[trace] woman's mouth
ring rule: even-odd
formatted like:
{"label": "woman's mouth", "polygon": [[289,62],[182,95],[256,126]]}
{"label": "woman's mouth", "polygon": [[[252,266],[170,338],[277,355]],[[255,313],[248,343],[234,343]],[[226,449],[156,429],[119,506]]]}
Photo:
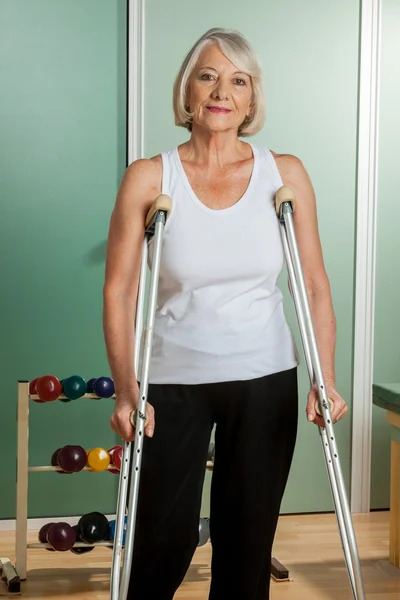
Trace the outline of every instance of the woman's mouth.
{"label": "woman's mouth", "polygon": [[226,108],[214,106],[207,106],[207,109],[211,112],[217,114],[227,114],[231,112],[231,110]]}

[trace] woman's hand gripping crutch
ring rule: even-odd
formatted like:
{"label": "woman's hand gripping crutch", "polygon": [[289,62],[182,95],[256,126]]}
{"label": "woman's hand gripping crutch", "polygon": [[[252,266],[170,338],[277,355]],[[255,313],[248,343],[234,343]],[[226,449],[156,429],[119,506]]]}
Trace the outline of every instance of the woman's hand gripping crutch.
{"label": "woman's hand gripping crutch", "polygon": [[365,595],[357,546],[341,468],[333,427],[332,413],[334,409],[334,402],[329,398],[328,391],[322,370],[301,263],[295,232],[293,216],[295,209],[295,194],[289,186],[282,186],[276,194],[276,211],[280,222],[283,245],[292,293],[311,385],[311,391],[308,398],[314,399],[314,393],[318,389],[318,398],[316,402],[315,410],[323,421],[319,429],[334,503],[350,582],[353,594],[354,600],[365,600]]}
{"label": "woman's hand gripping crutch", "polygon": [[[135,372],[140,374],[137,398],[132,411],[132,403],[114,413],[112,427],[121,433],[128,432],[129,437],[124,437],[123,453],[119,483],[111,578],[111,600],[126,600],[129,584],[133,551],[143,443],[145,435],[151,437],[154,431],[155,423],[154,409],[147,401],[149,373],[157,298],[163,231],[172,206],[171,198],[162,194],[156,199],[147,215],[145,225],[145,234],[143,243],[139,285],[136,307],[135,332]],[[154,238],[153,254],[146,322],[144,326],[144,311],[146,289],[148,246],[149,239]],[[126,509],[127,511],[127,520],[124,559],[121,572],[121,563]]]}

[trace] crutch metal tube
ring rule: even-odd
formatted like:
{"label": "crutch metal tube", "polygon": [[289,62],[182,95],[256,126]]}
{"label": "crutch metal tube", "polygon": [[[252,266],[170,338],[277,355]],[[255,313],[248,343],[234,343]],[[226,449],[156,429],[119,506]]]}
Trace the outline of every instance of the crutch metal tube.
{"label": "crutch metal tube", "polygon": [[352,555],[343,513],[337,485],[335,478],[335,472],[334,470],[328,442],[326,430],[323,428],[319,427],[320,435],[325,457],[329,480],[337,518],[342,545],[350,583],[352,589],[353,597],[357,600],[364,600],[364,595],[357,594],[357,589],[352,559]]}
{"label": "crutch metal tube", "polygon": [[[318,349],[308,299],[296,240],[293,219],[294,192],[285,186],[278,191],[277,202],[280,219],[284,225],[291,257],[293,262],[294,274],[298,287],[301,310],[304,311],[304,320],[313,368],[313,373],[319,394],[320,408],[325,421],[326,437],[330,453],[332,467],[335,476],[331,482],[340,503],[344,525],[347,536],[352,563],[355,588],[353,594],[357,600],[364,600],[365,596],[361,570],[354,531],[349,507],[333,428],[329,402],[319,357]],[[353,583],[351,568],[349,572],[350,582]]]}
{"label": "crutch metal tube", "polygon": [[306,327],[304,319],[304,315],[301,309],[300,296],[295,276],[293,264],[290,253],[288,242],[286,237],[284,224],[281,222],[281,234],[283,247],[289,276],[296,314],[299,326],[304,353],[311,382],[313,383],[313,367],[310,349],[306,333]]}
{"label": "crutch metal tube", "polygon": [[[156,307],[161,253],[162,235],[167,218],[172,208],[172,202],[168,196],[161,194],[154,202],[147,214],[145,222],[145,234],[142,249],[142,253],[135,321],[135,342],[134,357],[135,373],[139,373],[140,363],[140,355],[144,350],[144,358],[142,362],[142,375],[140,381],[138,410],[131,413],[131,422],[136,428],[134,448],[130,442],[124,442],[117,503],[116,528],[114,539],[113,558],[111,573],[111,600],[125,600],[128,592],[132,558],[135,527],[137,497],[144,432],[146,421],[146,400],[148,384],[148,375]],[[146,290],[148,250],[148,243],[151,236],[155,236],[153,265],[151,276],[149,305],[144,340],[142,339]],[[125,514],[128,508],[128,513],[123,567],[121,571],[121,558],[125,525]],[[131,465],[133,451],[136,455],[134,476],[132,476]],[[128,485],[130,489],[129,507],[127,507]],[[136,422],[133,420],[136,414]]]}
{"label": "crutch metal tube", "polygon": [[156,217],[154,240],[154,251],[151,275],[148,308],[146,324],[144,329],[143,354],[137,415],[134,446],[131,457],[132,461],[129,491],[129,499],[124,560],[121,577],[119,600],[126,600],[128,592],[133,552],[138,498],[145,424],[150,363],[157,301],[158,284],[161,256],[163,231],[166,220],[166,215],[165,211],[159,211]]}
{"label": "crutch metal tube", "polygon": [[[330,484],[338,522],[341,539],[350,581],[354,597],[356,597],[356,591],[354,573],[348,539],[344,519],[337,487],[334,482],[335,478],[335,473],[333,469],[332,460],[325,428],[319,427]],[[300,294],[295,275],[293,264],[287,239],[285,233],[285,228],[284,223],[281,223],[281,228],[282,240],[293,297],[305,357],[311,386],[314,384],[314,372],[304,317],[304,312],[301,306]]]}
{"label": "crutch metal tube", "polygon": [[135,322],[135,351],[134,355],[135,373],[138,372],[140,360],[139,361],[140,354],[140,350],[142,346],[142,338],[144,315],[146,288],[148,254],[148,246],[147,237],[146,235],[143,244],[140,276]]}
{"label": "crutch metal tube", "polygon": [[[123,447],[123,452],[121,464],[121,471],[119,477],[119,482],[117,502],[116,525],[114,539],[111,576],[111,600],[118,600],[120,580],[120,572],[126,509],[127,503],[128,482],[130,466],[132,446],[130,442],[124,442]],[[140,273],[138,294],[136,307],[135,328],[135,349],[134,354],[135,374],[138,368],[143,326],[144,305],[146,288],[146,280],[148,249],[147,240],[145,236],[142,248],[141,268]]]}
{"label": "crutch metal tube", "polygon": [[116,525],[114,539],[112,563],[111,576],[111,600],[118,600],[119,590],[120,575],[121,557],[123,545],[122,545],[125,516],[129,470],[131,455],[131,444],[128,442],[124,442],[123,449],[123,454],[121,464],[121,471],[119,477],[119,485],[117,502]]}
{"label": "crutch metal tube", "polygon": [[[340,505],[338,517],[342,514],[344,527],[342,537],[345,549],[347,541],[352,565],[349,569],[349,577],[353,590],[353,594],[357,600],[365,599],[362,577],[357,548],[345,487],[332,421],[329,402],[319,357],[316,339],[312,322],[311,314],[297,246],[294,228],[292,208],[288,208],[283,206],[283,214],[290,252],[292,257],[296,280],[299,288],[299,296],[302,310],[304,311],[307,336],[312,360],[315,380],[318,387],[321,411],[324,417],[326,433],[325,439],[328,443],[329,452],[327,465],[329,474],[329,467],[332,466],[335,477],[331,479],[332,494],[338,498]],[[346,561],[348,556],[345,551]],[[328,449],[324,445],[324,450]]]}

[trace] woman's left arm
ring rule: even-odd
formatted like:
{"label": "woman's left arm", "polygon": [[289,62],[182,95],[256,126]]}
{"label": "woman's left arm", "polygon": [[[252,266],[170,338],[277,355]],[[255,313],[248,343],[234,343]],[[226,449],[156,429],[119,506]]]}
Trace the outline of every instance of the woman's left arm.
{"label": "woman's left arm", "polygon": [[[332,415],[333,423],[344,417],[348,409],[347,405],[336,389],[335,367],[336,321],[331,294],[330,284],[325,268],[318,227],[316,200],[314,190],[308,174],[302,163],[297,157],[289,155],[283,155],[276,160],[284,184],[292,188],[296,196],[296,205],[294,215],[294,223],[299,252],[306,286],[322,369],[328,394],[334,404]],[[318,425],[324,426],[324,419],[315,412],[315,404],[318,397],[318,390],[314,386],[309,392],[306,412],[308,419]]]}

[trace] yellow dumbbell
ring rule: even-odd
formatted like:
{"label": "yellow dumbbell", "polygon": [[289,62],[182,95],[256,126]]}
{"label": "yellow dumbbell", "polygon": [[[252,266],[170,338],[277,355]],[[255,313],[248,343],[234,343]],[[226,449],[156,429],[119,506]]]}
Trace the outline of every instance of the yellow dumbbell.
{"label": "yellow dumbbell", "polygon": [[95,471],[97,472],[106,470],[110,464],[110,456],[107,450],[103,448],[98,447],[87,451],[87,465],[91,471]]}

